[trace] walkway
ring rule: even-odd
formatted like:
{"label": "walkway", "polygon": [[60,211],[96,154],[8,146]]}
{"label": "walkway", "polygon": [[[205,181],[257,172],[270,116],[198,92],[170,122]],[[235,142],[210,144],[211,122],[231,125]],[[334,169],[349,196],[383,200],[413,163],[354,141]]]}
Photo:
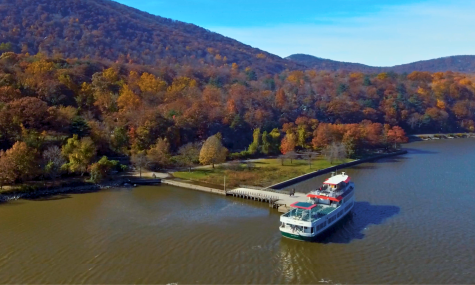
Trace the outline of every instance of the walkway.
{"label": "walkway", "polygon": [[272,191],[261,190],[246,188],[238,188],[227,191],[227,195],[239,194],[243,194],[260,199],[267,199],[271,198],[274,206],[278,207],[280,212],[286,212],[290,206],[292,204],[296,202],[304,202],[309,201],[305,193],[296,192],[294,196],[289,196],[289,194],[283,193],[279,193],[279,191]]}

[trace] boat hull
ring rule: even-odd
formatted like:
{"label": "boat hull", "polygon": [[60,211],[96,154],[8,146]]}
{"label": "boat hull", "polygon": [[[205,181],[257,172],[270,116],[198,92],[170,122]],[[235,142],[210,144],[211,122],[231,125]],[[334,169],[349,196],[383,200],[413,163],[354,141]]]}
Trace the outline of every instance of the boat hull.
{"label": "boat hull", "polygon": [[318,236],[318,234],[314,236],[302,236],[297,234],[293,234],[281,231],[281,233],[283,237],[295,240],[302,241],[315,241]]}

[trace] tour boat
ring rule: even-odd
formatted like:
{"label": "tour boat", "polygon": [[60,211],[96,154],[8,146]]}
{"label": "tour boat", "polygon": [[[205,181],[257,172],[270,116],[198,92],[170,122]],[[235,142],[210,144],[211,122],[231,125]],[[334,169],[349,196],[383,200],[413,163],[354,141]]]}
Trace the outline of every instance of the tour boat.
{"label": "tour boat", "polygon": [[307,194],[308,202],[296,202],[290,205],[292,209],[280,217],[280,230],[283,236],[288,238],[305,241],[310,241],[316,238],[320,234],[334,225],[351,211],[354,205],[354,195],[355,187],[354,183],[350,181],[350,177],[343,172],[341,174],[333,175],[324,182],[322,187]]}

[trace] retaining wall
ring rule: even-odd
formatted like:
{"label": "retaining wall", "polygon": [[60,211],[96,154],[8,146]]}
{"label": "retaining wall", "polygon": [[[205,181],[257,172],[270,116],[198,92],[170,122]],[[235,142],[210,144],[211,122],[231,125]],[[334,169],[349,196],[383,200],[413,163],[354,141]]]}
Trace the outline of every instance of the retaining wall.
{"label": "retaining wall", "polygon": [[384,158],[396,156],[408,153],[405,149],[397,152],[375,156],[368,158],[357,160],[350,162],[327,168],[309,173],[278,183],[268,187],[272,189],[279,190],[292,185],[314,177],[332,172],[338,170],[367,162],[376,160]]}

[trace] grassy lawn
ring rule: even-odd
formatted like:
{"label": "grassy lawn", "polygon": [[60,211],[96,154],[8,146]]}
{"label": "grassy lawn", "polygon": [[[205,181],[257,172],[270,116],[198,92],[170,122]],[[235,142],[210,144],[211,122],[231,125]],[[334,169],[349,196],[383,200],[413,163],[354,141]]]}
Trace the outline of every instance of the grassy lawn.
{"label": "grassy lawn", "polygon": [[281,166],[281,159],[261,159],[253,162],[250,168],[245,164],[237,164],[231,165],[229,164],[217,166],[213,169],[207,168],[194,169],[190,172],[174,172],[173,176],[178,178],[208,183],[218,185],[223,185],[224,176],[226,176],[226,183],[227,187],[237,187],[240,185],[246,185],[266,187],[304,174],[339,164],[335,161],[333,165],[325,160],[321,158],[312,161],[311,168],[307,160],[299,160],[295,159],[291,162],[287,158]]}

